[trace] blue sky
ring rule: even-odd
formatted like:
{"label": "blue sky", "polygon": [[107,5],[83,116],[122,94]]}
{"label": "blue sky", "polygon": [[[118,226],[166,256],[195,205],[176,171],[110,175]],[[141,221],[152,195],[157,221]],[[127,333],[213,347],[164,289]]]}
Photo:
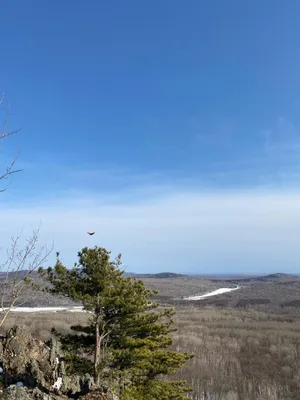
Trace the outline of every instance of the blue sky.
{"label": "blue sky", "polygon": [[[296,239],[300,233],[300,117],[299,2],[273,0],[242,2],[238,0],[190,1],[88,1],[49,2],[13,0],[1,6],[2,38],[1,42],[0,91],[7,93],[5,105],[11,104],[10,128],[23,127],[21,133],[6,140],[0,148],[0,168],[4,166],[20,150],[19,165],[25,170],[8,182],[8,190],[1,194],[0,234],[5,247],[9,238],[23,228],[25,233],[41,222],[41,241],[53,242],[68,265],[72,265],[80,248],[86,245],[102,245],[122,254],[128,270],[139,272],[175,271],[192,273],[295,272],[299,272],[300,252]],[[86,230],[96,230],[96,235],[90,238],[86,236]]]}

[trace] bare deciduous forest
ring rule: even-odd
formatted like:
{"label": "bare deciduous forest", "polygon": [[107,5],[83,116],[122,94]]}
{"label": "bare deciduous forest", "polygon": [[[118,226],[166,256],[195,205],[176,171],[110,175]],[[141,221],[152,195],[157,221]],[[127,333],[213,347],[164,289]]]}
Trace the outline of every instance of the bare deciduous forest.
{"label": "bare deciduous forest", "polygon": [[[176,377],[187,380],[192,389],[190,396],[191,400],[298,400],[300,391],[300,334],[299,295],[299,278],[287,279],[281,276],[279,280],[262,281],[255,280],[245,285],[239,290],[200,301],[192,301],[174,300],[174,294],[179,292],[181,296],[203,293],[227,286],[227,283],[207,281],[195,278],[186,278],[158,279],[149,277],[143,279],[147,287],[159,289],[158,298],[162,298],[164,305],[174,305],[176,310],[175,324],[178,330],[174,334],[174,349],[194,354],[194,358],[190,361],[177,373]],[[58,312],[31,314],[14,313],[10,315],[2,329],[3,331],[16,323],[26,325],[35,336],[44,339],[48,338],[53,327],[62,332],[67,332],[70,325],[80,323],[87,319],[87,315],[83,313]]]}
{"label": "bare deciduous forest", "polygon": [[219,309],[213,308],[199,309],[195,307],[185,308],[177,309],[177,317],[176,322],[178,330],[175,336],[175,348],[191,352],[196,355],[178,375],[178,377],[187,379],[193,388],[192,400],[208,399],[227,400],[268,400],[299,399],[300,385],[300,320],[296,319],[292,321],[287,317],[281,315],[264,313],[254,310]]}

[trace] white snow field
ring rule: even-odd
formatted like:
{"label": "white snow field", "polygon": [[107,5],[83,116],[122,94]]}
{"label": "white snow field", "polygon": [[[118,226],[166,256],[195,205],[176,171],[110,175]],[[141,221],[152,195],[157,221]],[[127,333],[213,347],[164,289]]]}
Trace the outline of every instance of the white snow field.
{"label": "white snow field", "polygon": [[218,295],[223,293],[230,292],[235,290],[240,289],[240,286],[236,286],[235,288],[221,288],[209,293],[203,295],[191,296],[183,298],[186,300],[200,300],[209,297]]}
{"label": "white snow field", "polygon": [[[27,312],[25,313],[48,312],[66,311],[75,312],[83,312],[83,307],[79,306],[80,307],[15,307],[11,308],[10,312]],[[8,309],[6,308],[4,308],[4,311]]]}

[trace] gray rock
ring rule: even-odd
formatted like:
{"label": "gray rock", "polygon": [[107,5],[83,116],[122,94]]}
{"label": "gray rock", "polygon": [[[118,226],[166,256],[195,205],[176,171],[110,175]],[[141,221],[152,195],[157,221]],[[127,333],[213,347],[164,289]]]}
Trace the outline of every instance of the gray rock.
{"label": "gray rock", "polygon": [[15,326],[8,331],[5,337],[0,338],[0,364],[3,371],[0,375],[0,399],[7,400],[62,400],[71,398],[100,400],[119,400],[108,390],[97,390],[93,379],[88,373],[84,376],[67,376],[65,370],[60,344],[56,339],[51,339],[47,344],[33,338],[29,332],[22,326]]}
{"label": "gray rock", "polygon": [[67,399],[67,397],[53,394],[48,394],[44,393],[40,390],[37,388],[31,390],[25,387],[17,387],[16,385],[12,385],[6,389],[1,396],[0,395],[1,400],[63,400]]}
{"label": "gray rock", "polygon": [[5,390],[1,396],[0,395],[1,400],[32,400],[33,398],[29,393],[27,388],[22,387],[18,387],[14,385],[12,385]]}

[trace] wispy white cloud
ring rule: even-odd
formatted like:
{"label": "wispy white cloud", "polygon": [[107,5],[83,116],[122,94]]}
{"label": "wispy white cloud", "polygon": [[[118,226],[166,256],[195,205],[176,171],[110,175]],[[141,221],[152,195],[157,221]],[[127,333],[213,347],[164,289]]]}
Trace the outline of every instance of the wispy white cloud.
{"label": "wispy white cloud", "polygon": [[[300,192],[279,193],[281,191],[229,192],[202,193],[195,191],[174,191],[156,192],[152,195],[135,198],[133,191],[124,201],[121,197],[118,202],[113,202],[100,196],[88,196],[66,197],[49,202],[14,207],[7,205],[0,209],[0,234],[4,245],[8,244],[10,236],[15,234],[19,229],[24,228],[24,235],[29,234],[31,228],[41,223],[41,240],[50,243],[54,240],[55,249],[60,251],[65,261],[71,266],[76,259],[77,251],[84,246],[100,245],[111,249],[114,253],[121,252],[129,270],[140,271],[161,271],[168,270],[199,273],[217,272],[230,272],[299,271],[300,249],[298,242],[300,235]],[[95,236],[90,237],[85,233],[89,230],[96,230]]]}
{"label": "wispy white cloud", "polygon": [[[144,166],[130,165],[119,165],[113,162],[109,165],[98,160],[90,163],[78,160],[68,161],[56,160],[54,155],[39,155],[29,162],[21,155],[17,166],[24,169],[24,173],[13,177],[12,197],[20,187],[20,192],[15,197],[37,197],[42,198],[46,195],[50,198],[69,195],[77,196],[85,190],[89,192],[100,193],[109,193],[109,197],[118,197],[119,192],[126,197],[126,191],[139,188],[162,187],[172,188],[173,185],[191,189],[241,188],[270,187],[299,187],[300,165],[300,132],[295,124],[280,116],[272,127],[262,130],[246,131],[233,119],[221,119],[217,122],[203,124],[200,118],[191,119],[184,128],[197,138],[183,153],[181,162],[177,166],[176,161],[171,160],[162,166],[156,165],[155,159],[151,165]],[[1,151],[2,169],[9,158]]]}
{"label": "wispy white cloud", "polygon": [[[137,172],[132,168],[102,167],[95,165],[64,165],[46,162],[27,164],[24,172],[16,178],[8,192],[1,194],[0,223],[0,235],[4,247],[8,245],[10,236],[14,235],[23,227],[25,235],[41,223],[41,240],[51,244],[54,240],[55,250],[61,251],[64,260],[71,266],[76,259],[77,251],[84,246],[102,245],[116,253],[121,251],[129,270],[140,271],[159,271],[168,270],[199,273],[216,272],[238,272],[297,271],[300,260],[300,248],[297,243],[300,233],[300,136],[296,127],[281,117],[274,128],[258,133],[250,149],[242,142],[234,143],[235,135],[231,135],[230,124],[226,127],[225,143],[229,139],[229,145],[219,144],[236,157],[210,158],[208,163],[199,164],[197,171],[162,171]],[[87,230],[96,230],[96,235],[90,238],[86,235]],[[212,145],[218,146],[218,135],[214,135]]]}
{"label": "wispy white cloud", "polygon": [[279,117],[277,123],[272,128],[263,130],[261,132],[264,139],[265,152],[267,156],[271,157],[276,158],[280,157],[279,161],[281,161],[281,157],[285,155],[292,155],[295,153],[299,156],[300,148],[300,132],[295,125],[294,123],[283,117]]}
{"label": "wispy white cloud", "polygon": [[219,120],[219,123],[214,122],[203,124],[201,120],[195,119],[189,123],[195,136],[195,145],[199,153],[199,160],[202,156],[205,161],[200,172],[212,186],[218,187],[218,185],[255,187],[263,185],[267,187],[286,186],[299,187],[300,163],[300,130],[298,126],[287,118],[279,117],[275,122],[263,129],[255,128],[254,126],[248,127],[234,120]]}

